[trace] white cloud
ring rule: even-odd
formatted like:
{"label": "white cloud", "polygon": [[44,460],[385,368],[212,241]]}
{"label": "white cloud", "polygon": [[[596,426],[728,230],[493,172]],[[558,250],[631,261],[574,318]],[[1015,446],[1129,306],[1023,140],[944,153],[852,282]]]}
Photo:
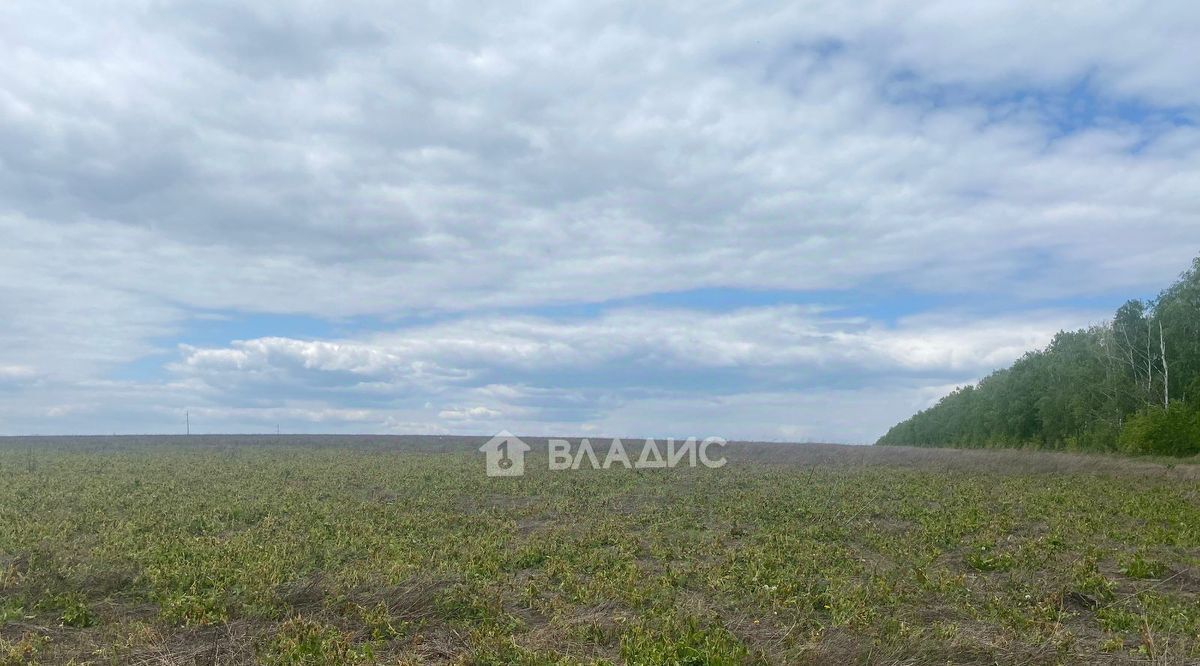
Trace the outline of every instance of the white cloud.
{"label": "white cloud", "polygon": [[479,406],[467,408],[442,410],[438,414],[439,419],[451,421],[474,420],[478,419],[485,420],[494,420],[502,415],[501,411]]}
{"label": "white cloud", "polygon": [[[1060,316],[1037,310],[1045,299],[1148,294],[1167,283],[1199,250],[1200,130],[1199,50],[1200,9],[1190,3],[903,3],[899,2],[687,5],[392,6],[367,0],[335,3],[6,3],[0,10],[0,197],[0,367],[36,367],[37,377],[5,378],[0,410],[12,422],[71,398],[97,414],[118,414],[95,388],[129,362],[171,349],[196,311],[394,318],[453,312],[463,322],[338,341],[262,337],[185,352],[171,389],[145,398],[165,413],[194,400],[241,400],[248,382],[273,395],[306,390],[300,410],[365,410],[379,420],[377,401],[420,399],[447,413],[479,406],[509,414],[502,398],[474,403],[455,392],[503,383],[498,369],[524,372],[517,385],[550,388],[546,373],[640,361],[640,367],[734,372],[815,371],[861,384],[884,373],[975,376],[1042,340]],[[887,282],[900,294],[1022,295],[1027,312],[970,323],[935,313],[892,327],[797,310],[743,309],[707,319],[704,329],[655,318],[694,320],[705,313],[618,310],[593,321],[525,318],[496,312],[708,288],[852,291]],[[572,400],[595,400],[564,384],[553,388]],[[418,411],[394,423],[438,425]]]}
{"label": "white cloud", "polygon": [[4,366],[0,365],[0,381],[8,380],[12,381],[28,379],[36,376],[36,371],[32,367],[15,365],[11,366]]}
{"label": "white cloud", "polygon": [[[235,342],[227,348],[182,347],[183,358],[174,368],[195,377],[234,375],[250,376],[275,371],[298,375],[319,373],[344,375],[348,383],[434,379],[451,383],[471,379],[483,367],[528,371],[587,371],[623,363],[648,363],[661,368],[752,368],[823,367],[946,372],[976,372],[1009,362],[1030,348],[1044,346],[1058,330],[1078,327],[1100,318],[1100,313],[1068,312],[1027,312],[1017,316],[966,319],[947,315],[911,317],[892,327],[859,318],[844,318],[806,308],[789,306],[740,309],[716,314],[691,310],[639,308],[616,310],[591,319],[565,321],[547,318],[505,317],[472,318],[372,335],[368,339],[331,341],[266,338]],[[505,388],[490,384],[485,389],[502,394]]]}
{"label": "white cloud", "polygon": [[[408,424],[425,417],[429,426],[480,430],[519,427],[530,433],[563,432],[584,426],[624,435],[646,432],[680,433],[684,422],[708,423],[711,433],[779,439],[791,433],[811,438],[834,439],[841,423],[843,437],[859,442],[878,435],[901,413],[921,408],[958,382],[973,379],[1020,356],[1025,350],[1046,345],[1057,330],[1079,327],[1098,317],[1095,313],[1038,312],[986,319],[925,316],[903,320],[894,326],[799,307],[768,307],[707,314],[688,310],[626,309],[583,320],[500,317],[469,319],[404,329],[359,340],[324,341],[266,338],[234,342],[229,348],[181,348],[182,360],[171,367],[185,379],[215,388],[209,400],[230,405],[264,400],[264,394],[281,403],[317,398],[353,403],[357,397],[377,405],[362,419],[379,426],[399,412]],[[725,420],[718,430],[714,414]]]}
{"label": "white cloud", "polygon": [[[1193,9],[1135,12],[1124,6],[1053,9],[1004,3],[966,12],[948,6],[876,3],[851,11],[824,4],[764,12],[757,6],[685,12],[663,9],[623,22],[607,12],[444,12],[406,9],[406,22],[360,20],[380,11],[314,3],[298,14],[269,5],[141,12],[119,23],[77,14],[83,7],[25,11],[7,38],[6,103],[0,125],[10,130],[1,182],[23,239],[54,235],[82,278],[195,307],[257,309],[330,315],[589,300],[712,285],[795,288],[848,287],[887,274],[929,289],[977,290],[983,281],[1068,293],[1159,284],[1193,253],[1198,143],[1193,128],[1165,129],[1140,150],[1148,128],[1121,122],[1048,144],[1056,129],[1034,115],[1002,115],[973,100],[930,107],[891,99],[888,77],[910,71],[931,82],[1018,87],[1065,85],[1093,71],[1098,94],[1116,96],[1179,78],[1145,103],[1196,109],[1191,85],[1184,85],[1195,56],[1182,40]],[[1085,281],[1024,274],[1022,256],[1035,248]],[[842,45],[823,56],[824,42]]]}

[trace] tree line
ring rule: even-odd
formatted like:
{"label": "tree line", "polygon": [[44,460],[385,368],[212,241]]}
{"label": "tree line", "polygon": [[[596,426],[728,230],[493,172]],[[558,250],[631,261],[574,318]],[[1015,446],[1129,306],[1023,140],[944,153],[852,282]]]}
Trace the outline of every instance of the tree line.
{"label": "tree line", "polygon": [[1045,349],[1029,352],[1008,368],[996,371],[976,384],[960,387],[931,407],[892,427],[877,443],[883,445],[982,447],[1015,447],[1102,451],[1183,456],[1200,453],[1200,256],[1178,280],[1152,301],[1129,300],[1117,310],[1111,321],[1080,330],[1059,332]]}

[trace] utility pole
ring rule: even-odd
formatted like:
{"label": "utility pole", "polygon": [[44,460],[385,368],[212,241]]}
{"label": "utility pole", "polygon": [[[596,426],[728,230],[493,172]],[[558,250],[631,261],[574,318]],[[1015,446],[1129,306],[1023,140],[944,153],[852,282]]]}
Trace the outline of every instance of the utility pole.
{"label": "utility pole", "polygon": [[190,437],[190,412],[185,410],[185,420],[186,434]]}

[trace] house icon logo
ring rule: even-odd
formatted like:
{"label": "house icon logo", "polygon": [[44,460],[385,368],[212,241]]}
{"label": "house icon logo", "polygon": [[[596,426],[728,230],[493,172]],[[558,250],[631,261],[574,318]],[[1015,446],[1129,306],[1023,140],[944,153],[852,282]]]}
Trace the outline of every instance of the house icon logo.
{"label": "house icon logo", "polygon": [[478,450],[486,454],[486,472],[488,477],[513,476],[524,476],[524,455],[532,448],[514,435],[506,431],[500,431]]}

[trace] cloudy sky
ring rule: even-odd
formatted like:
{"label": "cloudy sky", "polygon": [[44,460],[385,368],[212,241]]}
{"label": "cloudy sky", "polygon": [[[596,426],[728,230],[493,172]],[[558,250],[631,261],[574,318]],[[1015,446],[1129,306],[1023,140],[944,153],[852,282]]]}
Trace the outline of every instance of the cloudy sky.
{"label": "cloudy sky", "polygon": [[528,3],[224,2],[15,0],[0,8],[0,434],[182,432],[185,410],[199,432],[320,432],[677,435],[869,443],[900,418],[1048,341],[1055,331],[1101,320],[1126,298],[1154,296],[1200,252],[1200,5],[1194,2],[910,2]]}

